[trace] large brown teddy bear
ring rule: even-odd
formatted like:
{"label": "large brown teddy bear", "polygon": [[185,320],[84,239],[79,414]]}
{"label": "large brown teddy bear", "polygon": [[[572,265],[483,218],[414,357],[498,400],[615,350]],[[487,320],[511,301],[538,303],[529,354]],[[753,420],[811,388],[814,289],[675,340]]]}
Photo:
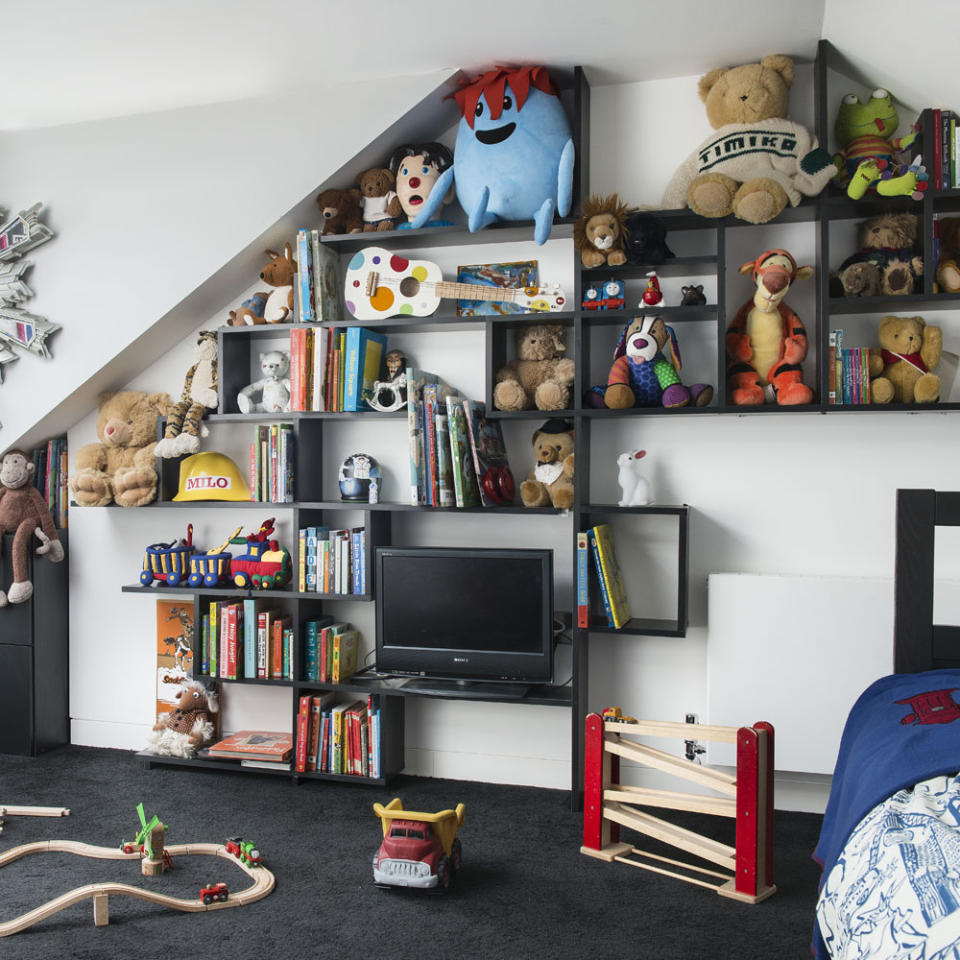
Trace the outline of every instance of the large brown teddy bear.
{"label": "large brown teddy bear", "polygon": [[896,214],[888,213],[865,220],[858,228],[858,251],[842,262],[837,274],[844,296],[907,295],[919,290],[919,281],[923,273],[923,258],[916,253],[919,225],[917,215],[908,213]]}
{"label": "large brown teddy bear", "polygon": [[569,509],[573,506],[574,483],[574,431],[569,422],[559,419],[550,419],[534,433],[532,441],[535,459],[535,466],[521,485],[521,500],[526,508],[552,506],[559,509]]}
{"label": "large brown teddy bear", "polygon": [[688,206],[700,216],[716,218],[732,214],[749,223],[765,223],[776,217],[788,203],[796,207],[803,195],[812,197],[820,193],[837,171],[829,154],[819,146],[815,137],[802,126],[788,119],[789,91],[793,81],[793,60],[777,53],[763,58],[760,62],[711,71],[700,79],[698,91],[714,133],[704,140],[675,173],[664,193],[663,206],[670,209]]}
{"label": "large brown teddy bear", "polygon": [[939,327],[927,325],[921,317],[887,316],[881,319],[878,335],[880,349],[872,348],[869,355],[871,403],[933,403],[939,399],[941,384],[940,377],[931,372],[941,359],[942,347],[942,332]]}
{"label": "large brown teddy bear", "polygon": [[324,221],[320,235],[349,234],[363,232],[363,216],[360,191],[356,189],[345,190],[329,189],[318,194],[316,200]]}
{"label": "large brown teddy bear", "polygon": [[566,349],[564,328],[559,325],[533,325],[517,329],[517,358],[500,369],[496,376],[493,397],[494,406],[501,410],[521,410],[533,408],[548,411],[568,409],[571,388],[574,381],[575,367],[574,361],[563,356]]}
{"label": "large brown teddy bear", "polygon": [[101,394],[97,430],[100,442],[80,447],[74,458],[74,468],[69,477],[69,485],[73,499],[81,506],[103,506],[113,502],[125,507],[137,507],[151,502],[156,498],[157,476],[154,452],[157,436],[157,415],[167,416],[173,405],[170,395],[163,393],[147,394],[137,390]]}

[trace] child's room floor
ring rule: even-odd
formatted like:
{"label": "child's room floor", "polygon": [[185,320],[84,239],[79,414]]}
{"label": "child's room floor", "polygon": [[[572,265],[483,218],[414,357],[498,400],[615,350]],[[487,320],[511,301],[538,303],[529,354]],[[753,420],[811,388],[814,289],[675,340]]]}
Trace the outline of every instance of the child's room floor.
{"label": "child's room floor", "polygon": [[[294,784],[282,778],[176,769],[146,770],[131,753],[70,746],[35,759],[0,756],[0,804],[64,806],[72,811],[67,819],[8,817],[0,841],[0,853],[36,840],[69,839],[112,848],[133,837],[139,827],[136,806],[142,800],[148,817],[156,813],[167,826],[167,843],[218,842],[236,834],[255,841],[278,882],[272,894],[255,904],[206,913],[180,913],[124,896],[109,897],[110,925],[95,928],[91,900],[75,905],[0,943],[0,956],[11,960],[194,957],[208,960],[283,957],[456,958],[649,958],[657,960],[787,960],[808,957],[819,871],[810,858],[822,821],[818,815],[776,812],[776,895],[753,907],[719,897],[711,891],[619,863],[609,864],[581,855],[581,815],[570,810],[568,792],[405,776],[385,790],[337,783]],[[183,898],[195,898],[202,885],[220,880],[238,890],[251,883],[245,873],[213,857],[177,857],[174,870],[158,878],[142,878],[138,863],[83,858],[65,853],[42,853],[20,859],[0,869],[0,924],[79,886],[110,881],[142,885]],[[396,796],[407,809],[436,811],[464,803],[463,865],[448,895],[376,888],[372,881],[371,858],[382,837],[371,803]],[[723,820],[679,815],[670,819],[728,842]]]}

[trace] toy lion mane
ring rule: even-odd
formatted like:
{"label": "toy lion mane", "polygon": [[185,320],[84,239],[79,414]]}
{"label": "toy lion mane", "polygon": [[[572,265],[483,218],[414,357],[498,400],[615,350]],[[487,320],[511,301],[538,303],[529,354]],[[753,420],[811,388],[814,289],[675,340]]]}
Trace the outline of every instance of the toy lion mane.
{"label": "toy lion mane", "polygon": [[580,217],[575,221],[573,234],[575,246],[578,251],[592,248],[593,242],[588,233],[588,224],[593,217],[604,215],[608,215],[614,219],[619,227],[621,240],[626,237],[626,218],[633,208],[621,200],[616,192],[607,196],[592,194],[582,204]]}

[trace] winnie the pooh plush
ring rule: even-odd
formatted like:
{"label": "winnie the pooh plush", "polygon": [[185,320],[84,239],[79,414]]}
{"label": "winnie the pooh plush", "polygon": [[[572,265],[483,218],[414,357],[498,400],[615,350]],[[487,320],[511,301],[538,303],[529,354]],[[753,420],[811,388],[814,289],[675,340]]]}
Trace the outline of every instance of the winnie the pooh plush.
{"label": "winnie the pooh plush", "polygon": [[837,172],[832,159],[807,129],[788,119],[789,93],[795,72],[791,58],[777,54],[764,57],[760,62],[710,71],[699,80],[698,94],[706,107],[707,119],[715,130],[682,164],[668,184],[663,197],[664,208],[689,207],[700,216],[716,218],[731,214],[750,223],[765,223],[776,217],[788,204],[796,206],[803,196],[818,195]]}
{"label": "winnie the pooh plush", "polygon": [[921,317],[886,316],[881,319],[878,334],[880,348],[871,348],[869,357],[871,404],[900,403],[934,403],[940,398],[941,378],[930,371],[940,362],[942,350],[942,332],[939,327],[927,325]]}
{"label": "winnie the pooh plush", "polygon": [[842,262],[836,273],[844,296],[906,295],[919,289],[918,282],[923,273],[923,258],[916,252],[919,228],[918,216],[908,213],[886,213],[866,220],[858,228],[859,250]]}
{"label": "winnie the pooh plush", "polygon": [[496,408],[502,410],[524,410],[532,407],[547,411],[568,409],[571,388],[574,381],[575,367],[574,361],[563,356],[566,349],[564,327],[557,325],[532,325],[517,329],[517,359],[505,365],[496,374],[493,401]]}
{"label": "winnie the pooh plush", "polygon": [[532,441],[535,463],[527,478],[521,485],[521,500],[526,508],[552,506],[559,509],[570,509],[573,504],[574,480],[574,430],[570,422],[557,418],[552,418],[544,423],[533,435]]}
{"label": "winnie the pooh plush", "polygon": [[79,506],[104,506],[115,501],[119,506],[136,507],[152,502],[156,498],[157,478],[154,450],[156,446],[157,416],[169,414],[173,404],[167,393],[148,394],[129,390],[115,393],[103,393],[100,398],[97,426],[98,443],[85,445],[77,451],[68,481],[72,497]]}

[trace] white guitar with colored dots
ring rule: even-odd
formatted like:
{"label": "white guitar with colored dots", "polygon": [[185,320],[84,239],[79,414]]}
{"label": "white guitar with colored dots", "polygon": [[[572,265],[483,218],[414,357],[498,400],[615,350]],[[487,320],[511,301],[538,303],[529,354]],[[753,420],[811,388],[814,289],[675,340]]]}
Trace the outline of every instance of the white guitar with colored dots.
{"label": "white guitar with colored dots", "polygon": [[344,295],[346,309],[358,321],[368,321],[406,315],[420,317],[429,316],[437,310],[442,299],[484,300],[517,304],[530,312],[557,312],[566,309],[566,297],[557,284],[552,287],[527,287],[514,289],[444,281],[439,266],[427,260],[408,260],[379,247],[368,247],[356,253],[348,265],[345,278]]}

